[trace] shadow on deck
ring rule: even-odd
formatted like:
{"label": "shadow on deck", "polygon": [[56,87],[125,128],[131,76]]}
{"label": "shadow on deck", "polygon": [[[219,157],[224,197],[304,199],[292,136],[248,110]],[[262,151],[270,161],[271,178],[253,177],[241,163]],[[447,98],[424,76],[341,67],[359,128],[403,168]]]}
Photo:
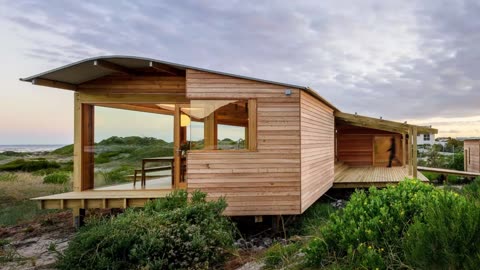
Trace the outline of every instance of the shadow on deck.
{"label": "shadow on deck", "polygon": [[[389,184],[397,184],[407,178],[413,178],[408,175],[408,168],[399,166],[390,168],[384,167],[377,167],[373,166],[365,167],[350,167],[341,162],[337,162],[335,165],[335,175],[333,188],[367,188],[372,186],[379,187],[384,187]],[[418,171],[417,178],[421,181],[428,182],[428,179]]]}

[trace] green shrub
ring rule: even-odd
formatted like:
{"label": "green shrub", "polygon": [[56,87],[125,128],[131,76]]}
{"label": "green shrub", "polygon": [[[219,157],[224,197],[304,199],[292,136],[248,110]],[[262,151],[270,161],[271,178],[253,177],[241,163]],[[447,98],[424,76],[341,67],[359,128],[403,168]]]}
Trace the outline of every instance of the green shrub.
{"label": "green shrub", "polygon": [[95,157],[95,163],[100,164],[107,163],[109,162],[116,157],[126,152],[126,149],[121,149],[123,150],[109,150],[105,152],[103,152],[99,154]]}
{"label": "green shrub", "polygon": [[322,202],[317,202],[310,206],[305,213],[302,214],[297,224],[297,228],[293,228],[293,232],[303,235],[319,235],[320,233],[319,231],[323,224],[327,222],[331,214],[335,212],[335,208],[328,203]]}
{"label": "green shrub", "polygon": [[469,184],[464,186],[462,190],[462,194],[464,194],[467,198],[475,200],[480,200],[480,177],[477,177],[473,182]]}
{"label": "green shrub", "polygon": [[404,242],[404,247],[407,260],[409,263],[417,268],[426,269],[477,269],[480,264],[480,206],[464,197],[452,192],[444,192],[435,200],[430,201],[426,210],[424,216],[416,217],[414,222],[407,231]]}
{"label": "green shrub", "polygon": [[233,225],[227,218],[221,215],[227,205],[223,199],[206,202],[205,194],[194,192],[189,202],[185,191],[177,191],[167,198],[154,201],[147,204],[144,210],[127,209],[125,213],[119,215],[115,218],[99,219],[93,220],[76,235],[59,261],[57,267],[61,269],[202,269],[214,267],[223,262],[228,251],[233,245]]}
{"label": "green shrub", "polygon": [[104,181],[107,185],[118,183],[127,182],[127,177],[130,173],[131,175],[133,171],[134,170],[129,167],[125,167],[121,167],[110,171],[101,171],[99,172],[102,177]]}
{"label": "green shrub", "polygon": [[70,161],[66,162],[60,163],[61,166],[60,170],[65,171],[72,172],[73,170],[73,161]]}
{"label": "green shrub", "polygon": [[[358,267],[375,268],[380,265],[393,264],[392,257],[387,254],[382,254],[381,250],[387,250],[396,254],[401,254],[402,244],[401,240],[405,230],[412,221],[414,216],[421,216],[424,208],[432,193],[437,192],[433,186],[421,183],[417,180],[406,180],[401,182],[396,186],[390,186],[384,189],[370,188],[368,192],[356,191],[352,196],[344,209],[331,215],[329,220],[320,231],[322,236],[312,242],[305,250],[307,263],[316,266],[323,265],[329,262],[327,257],[334,253],[336,257],[344,257],[349,258],[350,262]],[[375,250],[368,250],[371,246]]]}
{"label": "green shrub", "polygon": [[0,182],[12,182],[17,180],[19,176],[14,173],[0,173]]}
{"label": "green shrub", "polygon": [[53,173],[48,175],[43,178],[43,183],[50,184],[63,184],[67,183],[70,179],[70,175],[66,173],[62,172],[56,172],[58,173]]}
{"label": "green shrub", "polygon": [[281,243],[277,243],[272,246],[265,252],[264,259],[265,266],[269,269],[276,269],[283,268],[289,265],[296,259],[295,257],[301,249],[301,243],[292,243],[285,245],[279,244]]}
{"label": "green shrub", "polygon": [[28,160],[22,159],[18,159],[13,161],[12,161],[2,165],[0,165],[0,171],[20,171],[31,172],[38,171],[43,169],[56,168],[61,168],[60,164],[54,161],[50,161],[43,159]]}
{"label": "green shrub", "polygon": [[74,149],[74,145],[72,144],[56,149],[50,153],[53,154],[65,156],[73,156]]}

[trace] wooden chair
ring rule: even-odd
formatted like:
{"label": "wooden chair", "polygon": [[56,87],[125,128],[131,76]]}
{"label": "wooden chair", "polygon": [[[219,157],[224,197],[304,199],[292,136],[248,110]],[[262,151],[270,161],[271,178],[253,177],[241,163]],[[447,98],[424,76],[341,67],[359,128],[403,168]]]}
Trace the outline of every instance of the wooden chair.
{"label": "wooden chair", "polygon": [[[136,169],[134,170],[134,174],[133,187],[137,186],[136,185],[137,175],[139,172],[141,176],[143,173],[152,172],[167,170],[171,170],[173,168],[169,165],[165,165],[167,166],[161,166],[146,168],[145,168],[143,172],[142,169]],[[141,184],[141,186],[145,186],[146,184],[146,178],[144,183],[143,181]]]}

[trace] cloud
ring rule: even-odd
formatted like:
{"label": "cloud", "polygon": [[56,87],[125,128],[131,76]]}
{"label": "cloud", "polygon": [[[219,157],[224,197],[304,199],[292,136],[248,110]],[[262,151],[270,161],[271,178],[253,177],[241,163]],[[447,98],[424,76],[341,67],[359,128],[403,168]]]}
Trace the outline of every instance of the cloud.
{"label": "cloud", "polygon": [[[454,118],[480,115],[480,84],[478,72],[480,68],[480,51],[477,47],[480,42],[480,5],[478,1],[364,1],[353,4],[349,1],[190,1],[118,1],[114,2],[80,1],[9,1],[1,15],[9,25],[35,35],[27,35],[24,39],[30,39],[31,46],[26,54],[30,57],[61,64],[101,54],[124,54],[144,56],[262,78],[310,86],[344,111],[392,119],[424,122],[435,117]],[[48,38],[42,38],[42,34],[48,34]]]}

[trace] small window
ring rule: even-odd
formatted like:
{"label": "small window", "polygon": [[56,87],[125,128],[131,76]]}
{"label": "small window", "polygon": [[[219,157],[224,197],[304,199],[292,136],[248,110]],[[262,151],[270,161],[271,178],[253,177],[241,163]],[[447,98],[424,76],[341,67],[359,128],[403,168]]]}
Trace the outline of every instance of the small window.
{"label": "small window", "polygon": [[426,141],[430,141],[430,134],[424,134],[423,136],[423,140]]}

